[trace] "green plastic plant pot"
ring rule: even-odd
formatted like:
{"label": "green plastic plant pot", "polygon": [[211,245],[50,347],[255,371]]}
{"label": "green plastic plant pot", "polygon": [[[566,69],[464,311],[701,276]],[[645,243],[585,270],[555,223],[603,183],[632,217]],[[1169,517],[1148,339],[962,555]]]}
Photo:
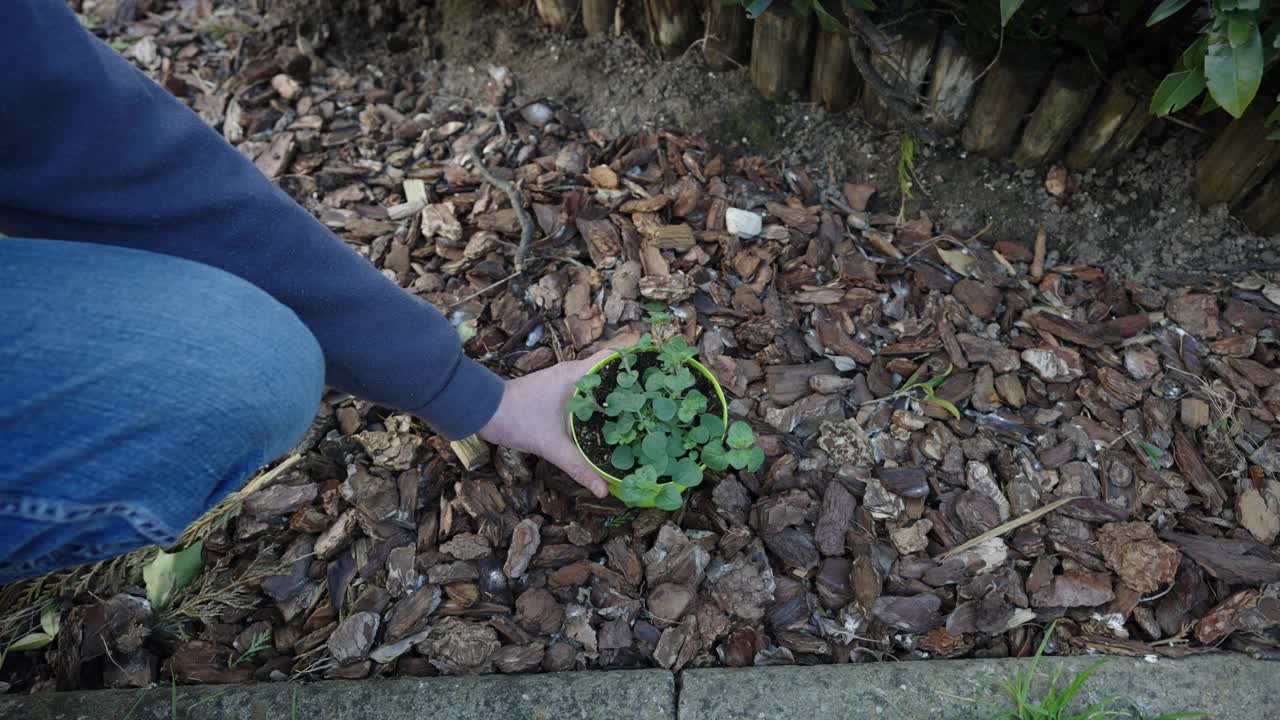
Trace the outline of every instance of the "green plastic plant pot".
{"label": "green plastic plant pot", "polygon": [[[579,452],[589,465],[603,478],[608,482],[611,494],[616,495],[621,480],[595,464],[582,448],[576,432],[576,418],[572,413],[568,413],[570,433]],[[725,429],[721,437],[722,442],[727,436],[728,422],[728,404],[721,385],[709,369],[696,360],[691,359],[686,362],[710,381],[722,408],[722,419]],[[620,359],[621,355],[617,352],[607,357],[598,363],[588,371],[587,375],[596,374],[607,365]],[[574,395],[578,395],[582,392],[575,388]],[[699,464],[700,469],[705,470],[705,465]]]}

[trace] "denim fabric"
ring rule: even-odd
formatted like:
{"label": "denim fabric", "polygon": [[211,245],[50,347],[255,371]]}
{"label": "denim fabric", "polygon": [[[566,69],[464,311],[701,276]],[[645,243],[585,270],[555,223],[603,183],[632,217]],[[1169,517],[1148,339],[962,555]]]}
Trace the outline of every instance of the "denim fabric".
{"label": "denim fabric", "polygon": [[190,522],[246,481],[262,464],[286,452],[309,428],[324,386],[324,359],[317,341],[292,311],[249,282],[216,268],[175,257],[126,248],[85,243],[0,237],[0,584],[65,567],[104,559],[146,544],[172,544]]}

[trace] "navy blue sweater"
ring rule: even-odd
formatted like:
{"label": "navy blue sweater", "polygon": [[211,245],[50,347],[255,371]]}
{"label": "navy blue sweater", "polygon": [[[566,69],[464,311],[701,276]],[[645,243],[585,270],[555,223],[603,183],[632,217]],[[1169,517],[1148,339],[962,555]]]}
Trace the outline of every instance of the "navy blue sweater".
{"label": "navy blue sweater", "polygon": [[383,405],[413,412],[451,440],[475,432],[494,414],[503,393],[500,379],[464,355],[453,327],[431,306],[393,284],[260,173],[257,168],[185,106],[83,28],[61,0],[0,0],[0,234],[111,244],[174,255],[220,268],[254,283],[294,311],[314,334],[325,354],[328,384]]}

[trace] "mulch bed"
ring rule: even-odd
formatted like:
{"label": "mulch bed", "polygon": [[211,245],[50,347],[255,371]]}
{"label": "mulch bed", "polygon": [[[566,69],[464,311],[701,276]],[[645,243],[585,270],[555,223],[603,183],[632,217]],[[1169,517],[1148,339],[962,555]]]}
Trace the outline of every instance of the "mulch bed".
{"label": "mulch bed", "polygon": [[[1030,655],[1047,623],[1059,618],[1056,652],[1172,656],[1229,648],[1274,658],[1280,635],[1280,433],[1279,284],[1264,276],[1194,288],[1150,288],[1045,254],[1043,241],[967,237],[877,201],[869,186],[718,149],[668,131],[605,138],[547,100],[522,96],[510,72],[490,67],[482,94],[470,100],[436,97],[419,79],[347,72],[292,47],[276,51],[252,32],[207,32],[255,18],[227,8],[210,17],[205,3],[152,3],[155,11],[112,29],[132,44],[126,54],[186,102],[390,278],[447,313],[473,354],[505,375],[519,375],[633,339],[648,329],[643,303],[662,302],[730,395],[730,414],[753,424],[768,458],[761,472],[724,472],[690,493],[682,511],[636,510],[589,496],[551,466],[501,448],[473,472],[413,418],[332,392],[298,454],[211,513],[188,534],[204,540],[203,576],[161,612],[146,603],[139,568],[154,551],[1,589],[6,641],[31,630],[45,601],[59,602],[63,628],[47,650],[12,654],[0,676],[15,691],[306,678],[823,663]],[[521,251],[521,220],[508,195],[483,178],[468,158],[477,145],[492,176],[512,184],[534,224],[533,243]],[[913,375],[961,413],[903,386]],[[513,276],[516,254],[527,253],[525,272]]]}

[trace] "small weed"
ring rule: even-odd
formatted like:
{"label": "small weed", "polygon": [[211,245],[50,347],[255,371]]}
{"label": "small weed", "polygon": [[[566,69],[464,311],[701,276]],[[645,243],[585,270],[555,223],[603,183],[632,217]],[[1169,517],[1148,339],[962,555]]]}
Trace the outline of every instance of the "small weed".
{"label": "small weed", "polygon": [[634,509],[630,509],[621,513],[611,515],[606,519],[604,524],[608,528],[616,528],[623,527],[631,523],[637,515],[638,511]]}
{"label": "small weed", "polygon": [[666,305],[658,302],[647,303],[643,307],[648,314],[647,321],[650,326],[656,327],[673,322],[673,316],[669,313]]}
{"label": "small weed", "polygon": [[922,364],[898,389],[889,396],[869,401],[863,404],[872,404],[903,397],[911,397],[911,393],[915,390],[920,390],[924,395],[920,402],[932,404],[944,409],[954,417],[960,420],[961,415],[957,407],[951,402],[936,395],[937,389],[943,384],[953,371],[954,366],[949,366],[945,372],[928,380],[920,380],[919,378],[924,366]]}
{"label": "small weed", "polygon": [[270,647],[272,639],[272,634],[270,628],[266,628],[252,640],[251,645],[237,658],[228,657],[227,665],[229,670],[233,670],[242,663],[251,660],[258,654]]}
{"label": "small weed", "polygon": [[919,142],[912,133],[903,131],[900,143],[900,153],[898,165],[898,181],[901,193],[901,200],[898,224],[905,224],[907,201],[913,197],[912,188],[914,184],[914,158]]}
{"label": "small weed", "polygon": [[1046,631],[1028,669],[998,684],[1013,701],[1014,707],[1005,707],[981,700],[976,702],[994,708],[997,712],[990,720],[1102,720],[1109,717],[1128,717],[1140,720],[1180,720],[1186,718],[1206,717],[1206,714],[1197,712],[1167,714],[1152,718],[1110,709],[1119,699],[1112,696],[1081,710],[1075,712],[1067,710],[1091,675],[1107,661],[1101,660],[1091,665],[1060,688],[1062,670],[1058,669],[1050,676],[1049,685],[1040,698],[1035,697],[1033,687],[1041,659],[1056,626],[1056,621]]}

